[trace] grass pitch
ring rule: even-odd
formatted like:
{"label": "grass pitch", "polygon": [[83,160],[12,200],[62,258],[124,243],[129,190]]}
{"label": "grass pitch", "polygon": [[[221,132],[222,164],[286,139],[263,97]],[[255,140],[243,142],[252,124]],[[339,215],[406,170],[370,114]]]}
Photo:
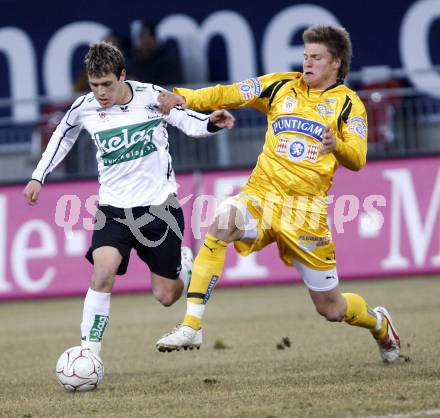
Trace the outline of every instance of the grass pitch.
{"label": "grass pitch", "polygon": [[25,418],[44,417],[133,417],[206,418],[359,417],[403,414],[402,417],[437,416],[435,410],[440,408],[440,363],[439,359],[440,311],[440,279],[434,277],[343,283],[343,290],[362,294],[372,306],[384,304],[390,311],[403,343],[403,353],[410,356],[411,361],[388,365],[381,363],[375,342],[366,330],[327,322],[316,314],[305,287],[299,285],[215,290],[205,316],[205,339],[201,350],[161,353],[155,351],[155,341],[181,319],[185,306],[184,300],[170,308],[163,308],[149,295],[114,296],[109,326],[104,341],[102,354],[106,369],[104,381],[96,391],[76,394],[65,392],[56,381],[54,369],[57,358],[66,348],[79,344],[79,328],[82,312],[82,298],[0,304],[0,416]]}

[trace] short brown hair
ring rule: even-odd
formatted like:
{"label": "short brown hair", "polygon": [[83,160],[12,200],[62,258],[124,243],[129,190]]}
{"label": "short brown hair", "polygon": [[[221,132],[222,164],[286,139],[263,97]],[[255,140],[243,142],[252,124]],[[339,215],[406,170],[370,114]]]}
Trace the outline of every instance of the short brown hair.
{"label": "short brown hair", "polygon": [[102,42],[95,43],[91,45],[87,54],[86,54],[84,62],[86,66],[86,70],[88,75],[99,77],[102,77],[112,73],[115,74],[118,79],[125,67],[125,60],[121,51],[115,46],[109,42],[101,41]]}
{"label": "short brown hair", "polygon": [[303,36],[303,40],[304,44],[311,43],[316,43],[325,45],[333,58],[341,58],[341,66],[338,73],[338,79],[343,79],[349,74],[352,55],[352,46],[349,34],[345,28],[339,27],[319,25],[320,26],[311,27],[304,31]]}

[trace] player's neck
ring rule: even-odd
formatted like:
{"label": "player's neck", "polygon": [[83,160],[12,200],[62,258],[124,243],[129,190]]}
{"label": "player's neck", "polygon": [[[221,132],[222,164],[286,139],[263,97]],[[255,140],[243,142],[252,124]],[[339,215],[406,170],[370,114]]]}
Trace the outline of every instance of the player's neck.
{"label": "player's neck", "polygon": [[131,89],[128,83],[124,82],[122,82],[121,91],[121,95],[119,100],[118,100],[116,104],[119,105],[123,105],[128,103],[131,101],[133,94]]}

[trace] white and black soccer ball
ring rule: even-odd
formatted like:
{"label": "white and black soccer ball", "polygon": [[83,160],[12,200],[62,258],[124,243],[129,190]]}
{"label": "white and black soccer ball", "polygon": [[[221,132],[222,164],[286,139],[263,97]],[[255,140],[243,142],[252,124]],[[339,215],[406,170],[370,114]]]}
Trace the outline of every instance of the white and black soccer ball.
{"label": "white and black soccer ball", "polygon": [[57,362],[56,367],[56,373],[59,383],[68,391],[87,391],[95,389],[101,383],[104,376],[104,365],[100,357],[87,347],[76,346],[68,349],[62,353]]}

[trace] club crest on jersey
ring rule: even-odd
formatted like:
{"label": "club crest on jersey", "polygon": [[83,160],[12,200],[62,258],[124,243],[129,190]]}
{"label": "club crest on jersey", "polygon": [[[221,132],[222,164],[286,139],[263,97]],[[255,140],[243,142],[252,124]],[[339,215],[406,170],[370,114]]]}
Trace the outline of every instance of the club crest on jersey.
{"label": "club crest on jersey", "polygon": [[297,104],[297,100],[294,98],[290,96],[286,96],[283,102],[282,107],[282,111],[286,113],[292,113],[294,110]]}
{"label": "club crest on jersey", "polygon": [[305,160],[312,162],[316,162],[318,158],[319,152],[319,145],[315,144],[311,144],[307,143],[304,139],[300,138],[287,139],[281,136],[280,135],[276,148],[276,153],[284,155],[291,161],[295,162],[299,162]]}
{"label": "club crest on jersey", "polygon": [[106,112],[99,112],[98,114],[100,118],[101,119],[105,119],[107,115]]}
{"label": "club crest on jersey", "polygon": [[244,100],[250,100],[254,97],[260,97],[261,87],[260,81],[256,78],[252,78],[252,79],[245,80],[239,83],[239,89]]}
{"label": "club crest on jersey", "polygon": [[120,108],[122,112],[129,112],[129,110],[128,105],[121,105]]}
{"label": "club crest on jersey", "polygon": [[303,140],[298,138],[291,140],[287,148],[287,154],[288,158],[292,161],[297,162],[304,160],[306,156],[307,148],[307,143]]}
{"label": "club crest on jersey", "polygon": [[326,126],[313,120],[306,119],[294,116],[283,116],[277,118],[272,124],[272,128],[275,135],[286,132],[291,132],[303,134],[311,137],[321,142],[323,133]]}
{"label": "club crest on jersey", "polygon": [[332,116],[335,112],[335,110],[326,106],[325,104],[321,103],[319,103],[316,107],[317,110],[320,115],[325,117]]}
{"label": "club crest on jersey", "polygon": [[360,137],[365,140],[367,137],[367,125],[365,120],[361,117],[354,117],[348,120],[348,130],[356,134]]}
{"label": "club crest on jersey", "polygon": [[253,98],[253,94],[251,90],[251,86],[245,82],[241,82],[239,88],[241,93],[244,100],[250,100]]}

